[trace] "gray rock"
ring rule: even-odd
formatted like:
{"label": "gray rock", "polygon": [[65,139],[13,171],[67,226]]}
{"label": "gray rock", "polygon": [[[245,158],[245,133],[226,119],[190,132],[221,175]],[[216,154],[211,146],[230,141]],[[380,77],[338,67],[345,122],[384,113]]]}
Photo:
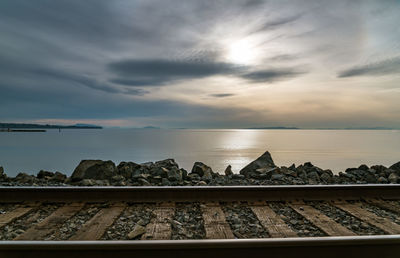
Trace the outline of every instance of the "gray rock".
{"label": "gray rock", "polygon": [[241,180],[245,178],[245,176],[240,174],[233,174],[232,177],[233,179],[237,179]]}
{"label": "gray rock", "polygon": [[182,179],[182,173],[177,167],[173,167],[167,172],[168,180],[171,181],[182,181],[183,177]]}
{"label": "gray rock", "polygon": [[231,165],[230,166],[229,164],[225,170],[225,175],[228,176],[233,175],[232,169],[230,168],[232,168]]}
{"label": "gray rock", "polygon": [[41,169],[37,175],[37,178],[42,179],[48,179],[54,176],[54,173],[52,172],[42,170]]}
{"label": "gray rock", "polygon": [[395,171],[400,172],[400,161],[390,166],[389,168]]}
{"label": "gray rock", "polygon": [[324,182],[327,183],[332,183],[333,181],[333,180],[332,176],[325,172],[321,175],[320,179]]}
{"label": "gray rock", "polygon": [[271,176],[271,180],[274,180],[272,181],[277,180],[283,180],[285,176],[282,174],[275,174]]}
{"label": "gray rock", "polygon": [[193,174],[189,174],[187,177],[187,179],[189,179],[191,181],[197,181],[201,180],[201,178],[198,174],[192,173]]}
{"label": "gray rock", "polygon": [[132,177],[135,171],[141,167],[142,166],[133,162],[122,162],[117,166],[118,174],[123,176],[123,177],[127,178],[127,179]]}
{"label": "gray rock", "polygon": [[240,174],[244,175],[248,178],[248,174],[258,169],[263,168],[272,168],[276,167],[269,152],[267,150],[265,153],[254,161],[249,164],[241,170],[240,169]]}
{"label": "gray rock", "polygon": [[170,186],[171,184],[171,183],[168,179],[164,178],[162,178],[161,183],[163,186]]}
{"label": "gray rock", "polygon": [[50,179],[50,181],[59,182],[65,182],[67,178],[67,176],[66,175],[61,173],[57,171],[58,172],[55,172],[53,176]]}
{"label": "gray rock", "polygon": [[383,183],[384,184],[388,182],[388,180],[387,179],[383,177],[379,177],[377,181],[379,182],[377,183]]}
{"label": "gray rock", "polygon": [[80,181],[80,185],[85,186],[92,186],[96,185],[96,184],[95,180],[91,179],[84,179]]}
{"label": "gray rock", "polygon": [[212,171],[211,167],[208,166],[201,162],[195,162],[192,169],[191,173],[197,174],[201,177],[203,177],[205,174],[207,178],[208,177],[211,175],[212,175],[213,171]]}
{"label": "gray rock", "polygon": [[169,170],[170,170],[174,168],[179,169],[179,165],[176,163],[174,159],[167,159],[163,160],[155,162],[155,166],[158,167],[163,167],[168,169]]}
{"label": "gray rock", "polygon": [[391,173],[388,178],[388,181],[393,184],[395,184],[399,182],[399,176],[395,173]]}
{"label": "gray rock", "polygon": [[[151,175],[154,176],[159,176],[163,178],[168,178],[168,174],[169,170],[167,168],[161,167],[153,167],[150,171]],[[142,174],[144,173],[143,170],[140,170]]]}
{"label": "gray rock", "polygon": [[147,180],[143,178],[139,178],[138,181],[140,183],[142,184],[140,185],[147,186],[151,186],[151,185]]}
{"label": "gray rock", "polygon": [[125,180],[125,177],[121,175],[116,175],[112,177],[111,180],[113,182],[120,182]]}
{"label": "gray rock", "polygon": [[0,180],[4,180],[7,179],[7,176],[4,172],[3,166],[2,168],[0,165]]}
{"label": "gray rock", "polygon": [[79,181],[83,179],[97,179],[101,180],[106,179],[110,179],[114,176],[117,175],[117,169],[115,165],[112,161],[92,160],[82,160],[78,166],[75,169],[71,177],[72,182],[73,181]]}
{"label": "gray rock", "polygon": [[318,182],[320,179],[320,178],[317,172],[315,171],[311,171],[311,172],[307,174],[307,177],[310,179],[312,179]]}
{"label": "gray rock", "polygon": [[133,239],[139,236],[140,236],[146,232],[146,228],[138,224],[136,224],[132,231],[128,233],[128,237],[129,239]]}
{"label": "gray rock", "polygon": [[359,166],[358,169],[361,170],[368,171],[369,167],[367,165],[363,164]]}
{"label": "gray rock", "polygon": [[34,176],[26,174],[27,173],[19,173],[15,178],[15,180],[19,183],[26,184],[30,184],[34,183],[36,178]]}
{"label": "gray rock", "polygon": [[297,177],[297,172],[294,170],[289,169],[285,167],[283,167],[282,169],[281,167],[281,172],[286,175],[294,177]]}

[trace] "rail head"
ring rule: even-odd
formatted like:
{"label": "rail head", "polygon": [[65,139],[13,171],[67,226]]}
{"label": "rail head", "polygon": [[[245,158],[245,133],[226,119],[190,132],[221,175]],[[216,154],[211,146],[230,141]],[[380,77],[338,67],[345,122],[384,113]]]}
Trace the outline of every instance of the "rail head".
{"label": "rail head", "polygon": [[387,235],[385,236],[330,237],[291,238],[261,239],[206,240],[153,240],[131,241],[0,241],[0,257],[26,257],[22,255],[49,257],[79,257],[121,257],[142,255],[148,257],[157,257],[161,255],[167,257],[241,257],[245,256],[254,257],[265,257],[266,253],[270,257],[336,257],[341,256],[364,257],[396,257],[400,249],[400,235]]}
{"label": "rail head", "polygon": [[225,201],[255,201],[262,200],[273,201],[298,199],[311,200],[348,199],[372,198],[395,199],[400,199],[400,184],[391,184],[387,185],[377,184],[367,184],[365,185],[290,185],[268,186],[203,186],[153,187],[71,187],[0,187],[0,202],[43,201],[54,202],[77,201],[93,202],[106,201],[149,202],[178,201],[202,201],[206,200]]}

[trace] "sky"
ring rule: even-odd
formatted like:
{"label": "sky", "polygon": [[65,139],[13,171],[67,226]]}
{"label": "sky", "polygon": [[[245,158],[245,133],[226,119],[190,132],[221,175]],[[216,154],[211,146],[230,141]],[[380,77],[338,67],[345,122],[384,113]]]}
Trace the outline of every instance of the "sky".
{"label": "sky", "polygon": [[239,128],[273,126],[295,126],[304,128],[357,127],[385,127],[400,128],[400,0],[394,0],[272,0],[268,1],[256,0],[84,0],[0,0],[0,122],[26,122],[60,124],[90,123],[111,127],[129,127],[156,126],[166,128]]}

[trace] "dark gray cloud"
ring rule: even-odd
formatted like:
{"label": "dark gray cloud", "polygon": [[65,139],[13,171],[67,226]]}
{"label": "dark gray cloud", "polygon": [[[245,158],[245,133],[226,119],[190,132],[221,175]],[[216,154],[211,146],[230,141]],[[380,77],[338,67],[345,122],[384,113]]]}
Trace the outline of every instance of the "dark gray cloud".
{"label": "dark gray cloud", "polygon": [[111,79],[110,82],[122,85],[133,86],[156,86],[167,85],[183,79],[197,79],[217,75],[226,75],[235,76],[246,79],[252,82],[270,82],[292,78],[304,73],[294,69],[284,68],[278,68],[253,71],[251,66],[240,66],[232,64],[220,62],[212,62],[206,61],[200,62],[155,59],[151,60],[125,60],[112,63],[108,65],[108,69],[120,77]]}
{"label": "dark gray cloud", "polygon": [[235,94],[229,93],[222,93],[218,94],[210,94],[211,97],[222,98],[228,97],[235,96]]}
{"label": "dark gray cloud", "polygon": [[110,82],[132,86],[156,86],[168,84],[183,79],[194,79],[203,78],[215,75],[228,75],[237,73],[244,68],[242,67],[227,63],[219,62],[210,62],[206,61],[202,62],[182,61],[158,59],[146,60],[136,60],[126,60],[110,63],[108,66],[109,70],[120,77],[115,79],[111,79]]}
{"label": "dark gray cloud", "polygon": [[366,65],[354,67],[347,70],[345,70],[339,73],[338,77],[344,78],[342,77],[366,76],[380,76],[394,74],[400,74],[400,57],[396,57],[394,58],[388,59],[380,62],[372,63]]}
{"label": "dark gray cloud", "polygon": [[254,83],[260,83],[265,82],[269,83],[277,81],[290,79],[300,75],[304,73],[304,71],[300,71],[293,69],[284,68],[282,69],[268,69],[255,71],[247,73],[241,75],[241,77],[250,81]]}

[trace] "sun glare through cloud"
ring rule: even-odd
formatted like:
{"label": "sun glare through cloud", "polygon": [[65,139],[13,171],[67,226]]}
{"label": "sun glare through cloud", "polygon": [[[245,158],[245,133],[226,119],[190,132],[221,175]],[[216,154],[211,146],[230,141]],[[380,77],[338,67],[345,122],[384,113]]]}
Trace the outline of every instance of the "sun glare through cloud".
{"label": "sun glare through cloud", "polygon": [[226,56],[229,61],[235,64],[248,65],[253,64],[256,60],[257,54],[257,50],[252,42],[248,39],[240,39],[242,40],[235,41],[228,45],[227,50],[227,54]]}

